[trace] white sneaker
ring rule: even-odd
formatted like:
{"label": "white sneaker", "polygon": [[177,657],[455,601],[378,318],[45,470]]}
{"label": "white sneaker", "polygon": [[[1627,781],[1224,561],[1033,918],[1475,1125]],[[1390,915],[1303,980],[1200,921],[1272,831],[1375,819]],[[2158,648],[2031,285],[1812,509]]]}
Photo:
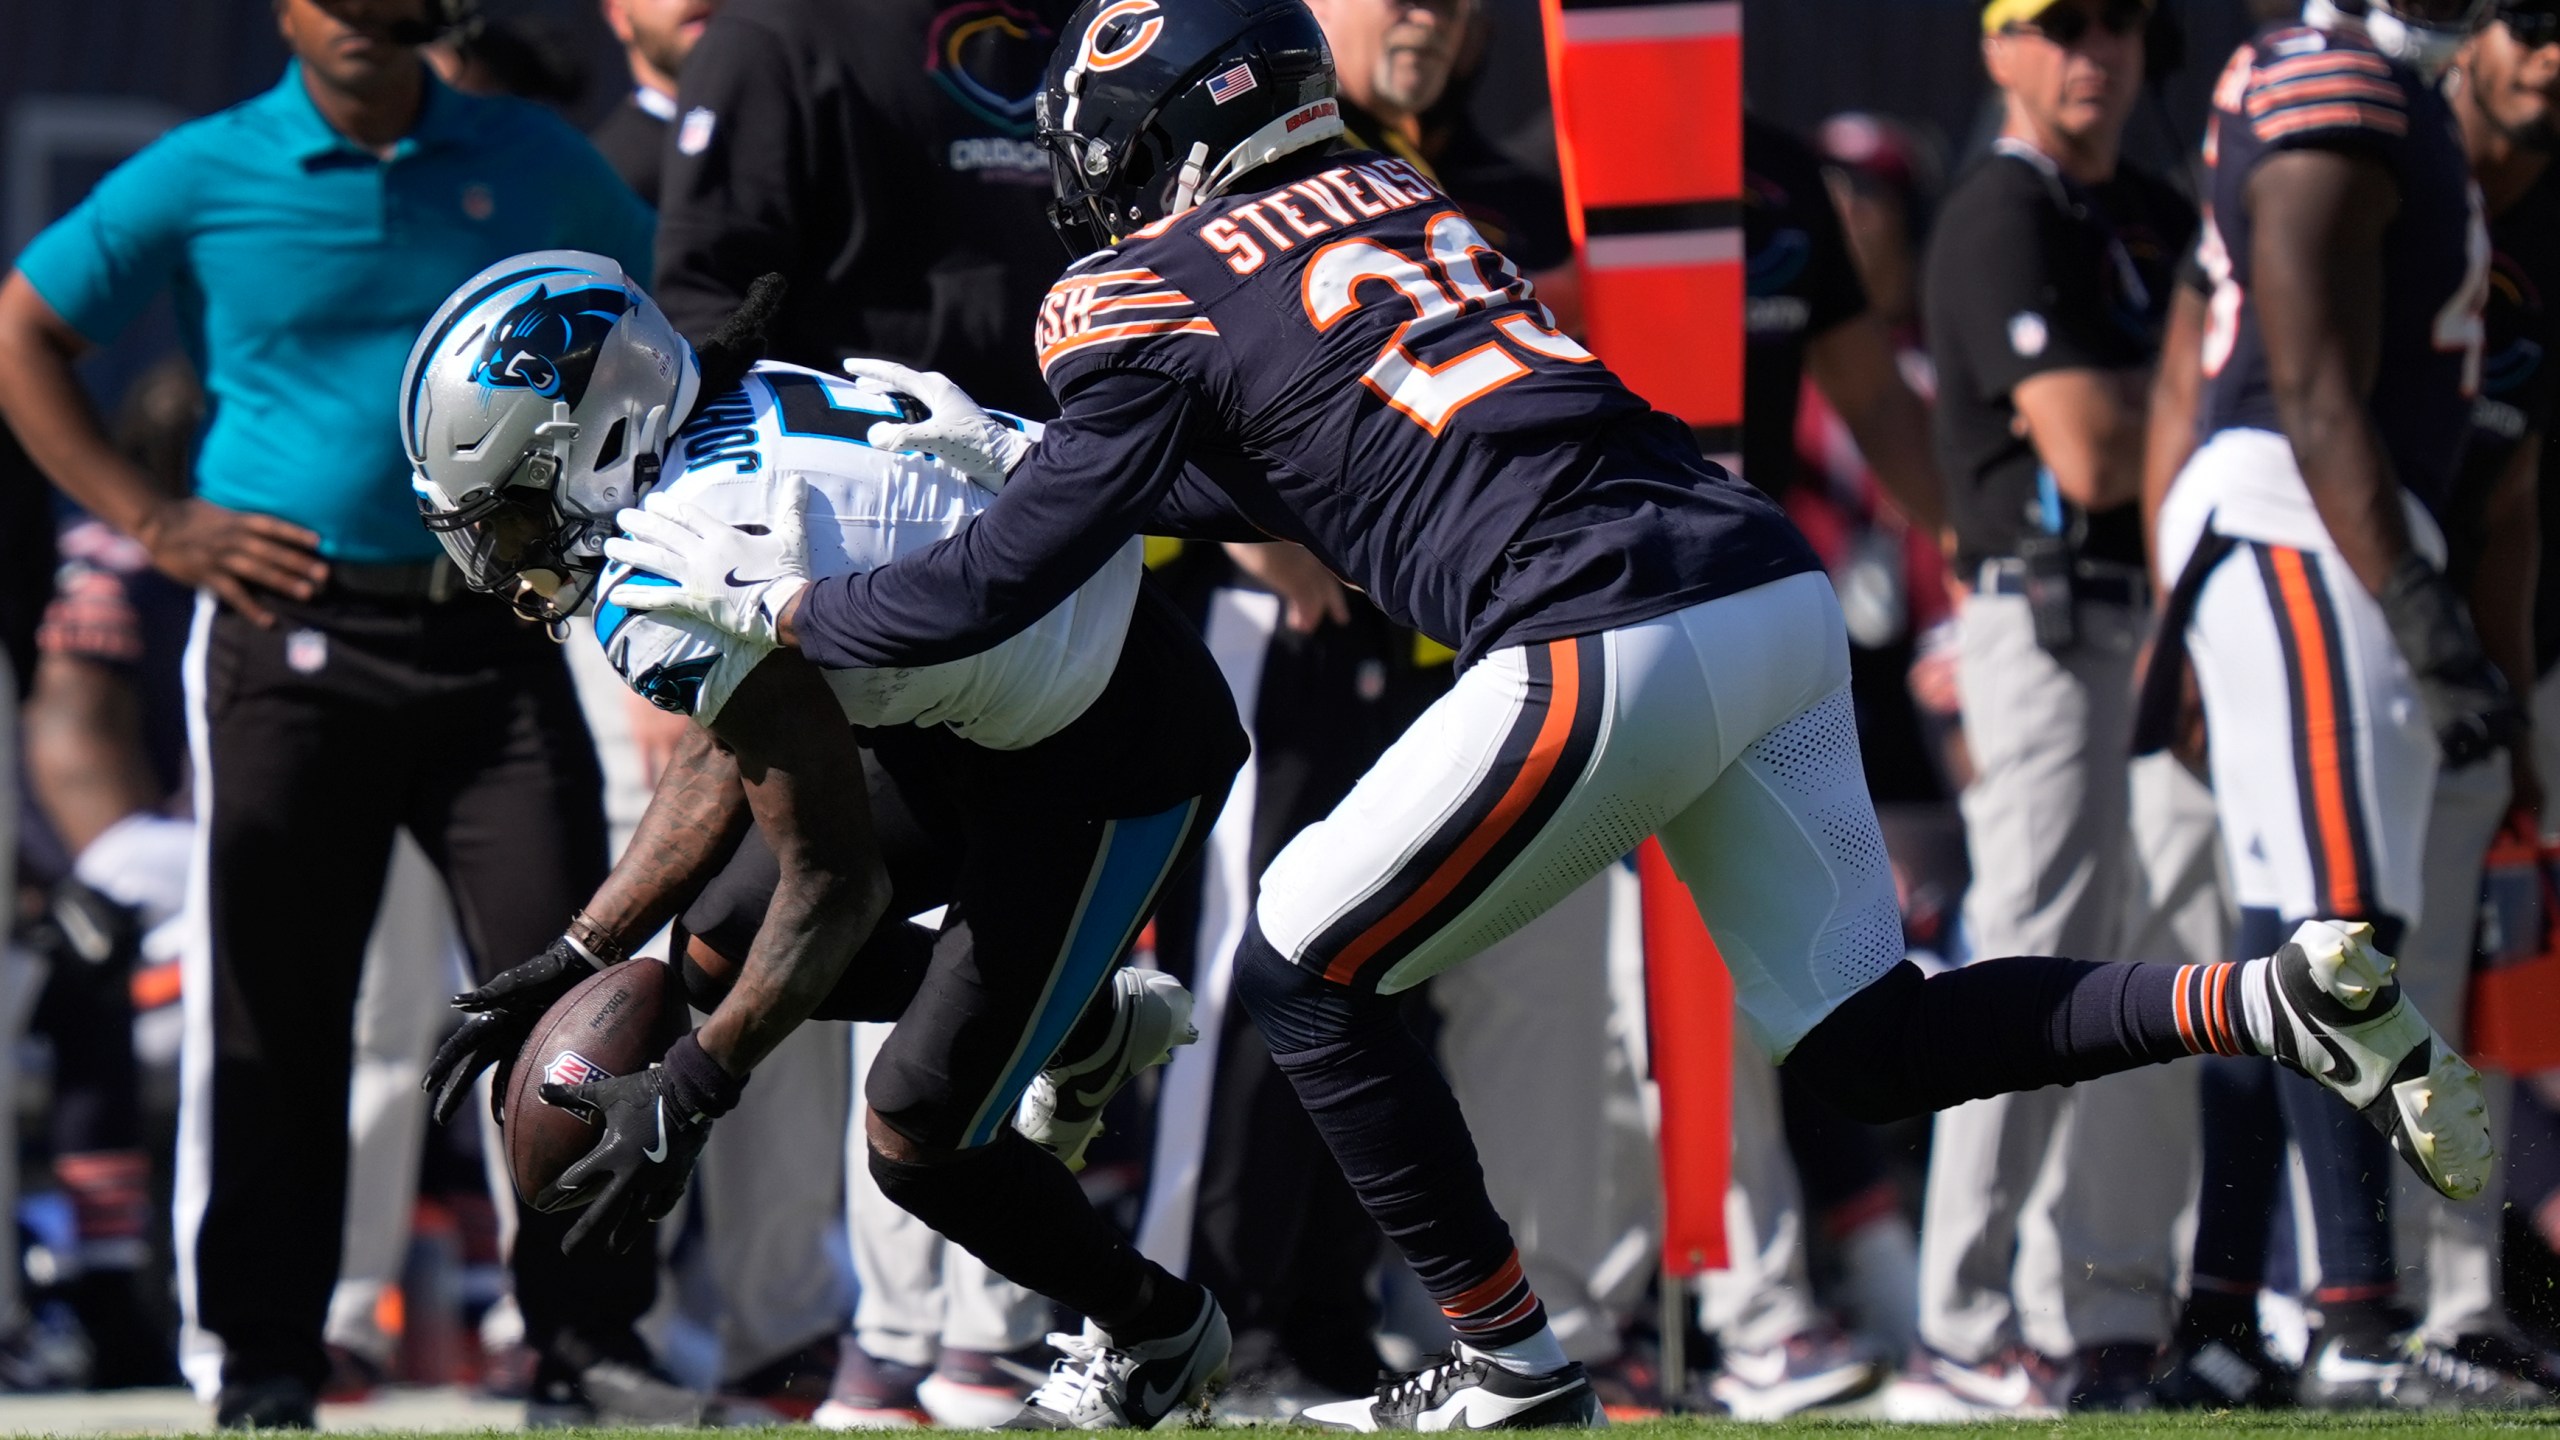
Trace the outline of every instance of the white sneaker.
{"label": "white sneaker", "polygon": [[1606,1426],[1609,1422],[1581,1364],[1573,1363],[1543,1375],[1521,1375],[1460,1341],[1451,1352],[1418,1371],[1391,1380],[1370,1397],[1311,1406],[1300,1412],[1299,1421],[1329,1428],[1368,1432],[1395,1430],[1425,1431]]}
{"label": "white sneaker", "polygon": [[1172,1337],[1119,1348],[1089,1320],[1082,1335],[1050,1334],[1047,1341],[1065,1355],[1003,1429],[1153,1429],[1204,1404],[1224,1379],[1231,1346],[1230,1327],[1220,1307],[1204,1292],[1203,1308],[1190,1326]]}
{"label": "white sneaker", "polygon": [[2497,1148],[2488,1128],[2481,1078],[2404,998],[2394,976],[2397,961],[2371,947],[2372,926],[2362,922],[2305,921],[2265,968],[2264,992],[2275,1023],[2276,1057],[2335,1092],[2384,1135],[2403,1158],[2445,1196],[2463,1201],[2479,1194],[2497,1161]]}
{"label": "white sneaker", "polygon": [[1709,1393],[1738,1420],[1775,1420],[1826,1407],[1838,1406],[1876,1391],[1889,1379],[1886,1369],[1835,1326],[1825,1324],[1762,1351],[1724,1350],[1724,1369],[1709,1382]]}
{"label": "white sneaker", "polygon": [[1015,1127],[1025,1136],[1057,1156],[1071,1169],[1081,1169],[1088,1144],[1102,1131],[1102,1112],[1112,1098],[1135,1074],[1167,1060],[1173,1047],[1198,1040],[1192,1019],[1193,997],[1174,976],[1125,965],[1113,975],[1114,1022],[1104,1044],[1081,1056],[1056,1056],[1036,1075],[1018,1105]]}

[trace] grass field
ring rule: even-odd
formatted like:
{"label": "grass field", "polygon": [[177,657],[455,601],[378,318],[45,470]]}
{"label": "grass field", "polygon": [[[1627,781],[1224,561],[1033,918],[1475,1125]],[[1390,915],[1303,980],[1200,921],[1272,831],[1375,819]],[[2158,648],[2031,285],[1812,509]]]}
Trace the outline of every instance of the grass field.
{"label": "grass field", "polygon": [[[2081,1417],[2042,1421],[1974,1424],[1960,1427],[1923,1427],[1843,1420],[1805,1420],[1767,1424],[1701,1419],[1663,1419],[1616,1425],[1611,1433],[1618,1440],[1690,1440],[1694,1437],[1806,1436],[1826,1438],[1922,1432],[1970,1437],[2053,1436],[2077,1439],[2178,1440],[2193,1436],[2378,1435],[2411,1440],[2560,1431],[2560,1410],[2502,1418],[2450,1415],[2443,1417],[2335,1417],[2305,1414],[2206,1413],[2128,1417]],[[567,1440],[668,1440],[677,1435],[769,1440],[807,1440],[820,1432],[802,1427],[761,1430],[676,1431],[600,1429],[547,1432]],[[1306,1437],[1336,1433],[1302,1428],[1259,1427],[1215,1432],[1239,1436]],[[441,1440],[477,1440],[484,1432],[413,1432]],[[1144,1432],[1114,1432],[1131,1438]]]}

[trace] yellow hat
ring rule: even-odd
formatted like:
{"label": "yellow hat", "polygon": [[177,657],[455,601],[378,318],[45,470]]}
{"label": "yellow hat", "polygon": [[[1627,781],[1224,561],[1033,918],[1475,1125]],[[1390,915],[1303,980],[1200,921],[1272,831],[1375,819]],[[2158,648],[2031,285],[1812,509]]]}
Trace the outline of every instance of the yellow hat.
{"label": "yellow hat", "polygon": [[1982,11],[1982,28],[1986,35],[1997,34],[2010,26],[2033,21],[2059,0],[1985,0]]}

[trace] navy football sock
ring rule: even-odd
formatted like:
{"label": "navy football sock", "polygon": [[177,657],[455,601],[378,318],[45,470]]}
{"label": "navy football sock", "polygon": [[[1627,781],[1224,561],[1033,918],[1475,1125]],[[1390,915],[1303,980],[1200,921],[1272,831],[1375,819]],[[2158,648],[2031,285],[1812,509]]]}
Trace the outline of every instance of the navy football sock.
{"label": "navy football sock", "polygon": [[1843,1003],[1799,1043],[1786,1062],[1848,1114],[1871,1124],[1942,1109],[1973,1099],[2079,1081],[2205,1051],[2238,1032],[2237,985],[2213,985],[2207,972],[2229,972],[2229,966],[2197,967],[2084,961],[2053,957],[1990,959],[1930,977],[1906,961]]}
{"label": "navy football sock", "polygon": [[1283,959],[1256,927],[1250,928],[1237,960],[1236,991],[1265,1035],[1276,1066],[1286,1075],[1349,1183],[1381,1230],[1400,1247],[1460,1338],[1485,1350],[1526,1340],[1546,1328],[1545,1310],[1524,1277],[1508,1228],[1491,1204],[1465,1118],[1429,1051],[1405,1027],[1396,1001],[1337,985]]}
{"label": "navy football sock", "polygon": [[1005,1278],[1090,1317],[1121,1341],[1154,1337],[1141,1333],[1155,1312],[1187,1293],[1177,1330],[1197,1312],[1199,1291],[1142,1256],[1090,1204],[1071,1171],[1007,1125],[990,1144],[921,1161],[900,1161],[870,1151],[869,1166],[884,1195]]}

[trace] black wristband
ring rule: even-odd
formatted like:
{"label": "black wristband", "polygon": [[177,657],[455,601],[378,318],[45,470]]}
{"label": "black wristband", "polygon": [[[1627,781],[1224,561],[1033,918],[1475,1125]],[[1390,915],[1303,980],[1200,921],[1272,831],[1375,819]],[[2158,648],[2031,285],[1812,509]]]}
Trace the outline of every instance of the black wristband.
{"label": "black wristband", "polygon": [[660,1063],[668,1078],[667,1094],[685,1116],[715,1119],[729,1112],[737,1104],[746,1082],[745,1077],[733,1077],[700,1047],[694,1031],[681,1036]]}

